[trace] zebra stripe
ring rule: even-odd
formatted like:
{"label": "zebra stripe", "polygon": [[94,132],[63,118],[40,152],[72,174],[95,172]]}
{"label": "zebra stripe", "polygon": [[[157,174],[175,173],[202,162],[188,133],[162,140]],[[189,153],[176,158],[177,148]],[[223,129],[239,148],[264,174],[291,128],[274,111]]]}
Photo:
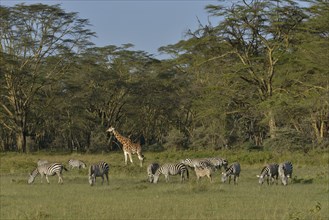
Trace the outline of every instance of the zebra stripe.
{"label": "zebra stripe", "polygon": [[79,168],[84,168],[85,170],[86,166],[86,165],[83,161],[71,159],[68,161],[69,166],[71,169],[76,168],[81,169]]}
{"label": "zebra stripe", "polygon": [[266,177],[267,179],[267,184],[269,185],[274,182],[274,179],[278,180],[278,169],[279,165],[275,163],[271,164],[269,164],[263,167],[263,169],[261,171],[260,175],[257,175],[257,176],[259,179],[259,184],[263,184]]}
{"label": "zebra stripe", "polygon": [[160,166],[158,163],[151,163],[153,164],[149,164],[147,168],[148,179],[150,183],[152,183],[154,178],[154,175],[157,170]]}
{"label": "zebra stripe", "polygon": [[225,171],[226,170],[228,165],[228,161],[226,159],[222,158],[204,158],[204,160],[205,160],[212,164],[215,168],[220,170],[222,168],[220,167],[224,167]]}
{"label": "zebra stripe", "polygon": [[293,167],[292,163],[290,161],[286,161],[286,162],[280,164],[278,169],[278,173],[281,179],[282,184],[284,185],[288,185],[288,178],[291,178],[292,177]]}
{"label": "zebra stripe", "polygon": [[233,176],[234,184],[238,184],[237,183],[239,176],[239,175],[241,171],[241,167],[239,163],[237,162],[234,163],[229,166],[229,168],[227,168],[225,172],[222,172],[222,182],[225,183],[227,179],[228,176],[229,180],[229,184],[230,184],[231,178],[231,176]]}
{"label": "zebra stripe", "polygon": [[58,163],[47,163],[40,166],[39,166],[34,170],[30,174],[28,181],[28,185],[29,184],[33,183],[37,175],[40,174],[41,176],[41,184],[42,182],[43,177],[45,174],[48,184],[50,183],[48,177],[49,176],[53,176],[56,174],[57,174],[59,179],[58,182],[59,183],[63,183],[62,173],[63,169],[67,171],[67,170],[62,164]]}
{"label": "zebra stripe", "polygon": [[187,166],[194,169],[195,167],[204,168],[211,166],[211,167],[213,166],[212,163],[211,163],[205,159],[199,158],[201,159],[192,159],[188,158],[186,159],[181,161],[181,163],[182,163]]}
{"label": "zebra stripe", "polygon": [[96,182],[96,177],[102,177],[102,185],[104,182],[104,174],[107,180],[107,184],[109,184],[108,178],[109,166],[106,162],[100,161],[102,162],[100,162],[96,164],[92,164],[89,168],[89,174],[88,172],[89,179],[89,183],[92,187]]}
{"label": "zebra stripe", "polygon": [[173,164],[169,163],[163,165],[158,168],[154,175],[153,183],[157,183],[159,178],[160,174],[163,174],[165,177],[167,183],[169,180],[169,175],[175,175],[180,174],[181,178],[181,182],[183,182],[185,179],[185,174],[186,172],[186,177],[188,180],[189,176],[188,170],[185,164],[181,163]]}

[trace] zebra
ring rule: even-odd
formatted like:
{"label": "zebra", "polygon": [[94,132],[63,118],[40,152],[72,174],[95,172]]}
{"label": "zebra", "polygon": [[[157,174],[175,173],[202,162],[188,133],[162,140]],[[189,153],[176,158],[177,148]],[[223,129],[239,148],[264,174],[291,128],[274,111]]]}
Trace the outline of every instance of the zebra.
{"label": "zebra", "polygon": [[278,168],[278,173],[281,179],[281,181],[283,185],[287,185],[288,183],[288,178],[291,178],[292,177],[293,167],[292,163],[290,161],[286,161],[286,162],[280,164]]}
{"label": "zebra", "polygon": [[28,184],[29,184],[33,183],[37,175],[40,174],[41,176],[41,184],[44,174],[46,177],[46,179],[48,184],[50,183],[48,177],[49,176],[54,176],[56,173],[58,177],[59,178],[58,183],[63,183],[62,173],[63,169],[66,171],[68,170],[60,163],[45,163],[47,164],[40,165],[29,174]]}
{"label": "zebra", "polygon": [[108,176],[109,169],[109,165],[105,162],[101,161],[102,162],[98,162],[100,163],[90,165],[89,170],[88,176],[89,178],[89,183],[92,187],[96,182],[96,177],[102,177],[102,185],[104,181],[104,174],[107,180],[107,184],[109,185]]}
{"label": "zebra", "polygon": [[157,170],[160,166],[158,163],[151,163],[153,164],[149,164],[148,168],[147,166],[147,171],[149,182],[152,183],[154,178],[154,175]]}
{"label": "zebra", "polygon": [[71,159],[68,161],[69,166],[71,169],[76,168],[81,169],[79,168],[84,168],[85,170],[86,166],[86,165],[83,161]]}
{"label": "zebra", "polygon": [[43,160],[39,159],[37,162],[37,166],[39,166],[49,163],[49,161],[47,160]]}
{"label": "zebra", "polygon": [[277,181],[278,177],[278,169],[279,165],[276,163],[271,163],[273,164],[268,164],[262,168],[260,175],[257,175],[257,176],[259,179],[259,184],[263,184],[264,183],[264,179],[267,178],[267,184],[270,185],[274,180],[275,178]]}
{"label": "zebra", "polygon": [[209,161],[208,160],[203,158],[193,159],[188,158],[186,159],[181,161],[181,163],[182,163],[187,166],[194,169],[196,167],[204,168],[209,167],[213,167],[213,164]]}
{"label": "zebra", "polygon": [[185,172],[188,180],[189,176],[188,170],[186,165],[182,163],[172,164],[174,163],[168,163],[163,165],[158,168],[154,175],[153,183],[157,184],[160,174],[163,174],[165,177],[167,183],[169,180],[169,175],[175,175],[180,174],[181,178],[181,182],[183,182],[185,179]]}
{"label": "zebra", "polygon": [[220,170],[222,166],[226,170],[228,166],[228,161],[226,159],[222,158],[218,158],[214,157],[216,158],[204,158],[205,161],[207,161],[212,164],[215,168]]}
{"label": "zebra", "polygon": [[237,162],[236,162],[232,164],[225,170],[227,171],[223,172],[222,173],[222,177],[221,179],[223,183],[225,183],[227,179],[228,176],[229,182],[230,185],[231,177],[232,176],[233,176],[234,184],[237,184],[239,176],[241,171],[241,167],[239,163]]}

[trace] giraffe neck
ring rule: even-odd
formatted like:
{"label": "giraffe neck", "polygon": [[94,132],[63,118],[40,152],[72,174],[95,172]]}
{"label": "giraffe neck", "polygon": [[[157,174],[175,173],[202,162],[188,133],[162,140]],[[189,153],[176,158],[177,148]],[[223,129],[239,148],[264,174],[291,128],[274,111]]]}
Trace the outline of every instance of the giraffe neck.
{"label": "giraffe neck", "polygon": [[127,141],[130,141],[130,139],[123,136],[118,132],[117,131],[113,131],[114,134],[117,140],[122,144],[126,144]]}

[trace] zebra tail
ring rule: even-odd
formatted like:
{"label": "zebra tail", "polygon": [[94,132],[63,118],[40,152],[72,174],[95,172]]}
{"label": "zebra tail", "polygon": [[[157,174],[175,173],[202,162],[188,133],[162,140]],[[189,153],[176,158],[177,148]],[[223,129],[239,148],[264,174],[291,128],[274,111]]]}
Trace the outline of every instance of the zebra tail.
{"label": "zebra tail", "polygon": [[65,171],[69,171],[68,170],[63,164],[62,166]]}
{"label": "zebra tail", "polygon": [[189,179],[189,171],[187,167],[186,170],[187,179]]}

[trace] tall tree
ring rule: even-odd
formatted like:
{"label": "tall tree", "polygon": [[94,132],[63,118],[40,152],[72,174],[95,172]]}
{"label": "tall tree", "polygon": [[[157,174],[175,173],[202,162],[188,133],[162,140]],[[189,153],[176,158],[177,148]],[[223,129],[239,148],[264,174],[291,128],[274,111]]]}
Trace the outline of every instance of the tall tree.
{"label": "tall tree", "polygon": [[0,123],[9,131],[14,133],[16,137],[16,144],[19,151],[26,152],[26,138],[29,134],[29,124],[33,124],[30,117],[32,108],[34,104],[36,96],[45,86],[50,84],[59,78],[70,66],[70,61],[74,55],[85,49],[90,43],[89,39],[95,34],[85,27],[89,25],[88,20],[79,18],[77,13],[67,13],[57,5],[50,6],[41,4],[29,5],[20,4],[13,7],[5,7],[1,6],[1,37],[0,35],[1,47],[0,49],[2,66],[1,83],[1,114]]}

